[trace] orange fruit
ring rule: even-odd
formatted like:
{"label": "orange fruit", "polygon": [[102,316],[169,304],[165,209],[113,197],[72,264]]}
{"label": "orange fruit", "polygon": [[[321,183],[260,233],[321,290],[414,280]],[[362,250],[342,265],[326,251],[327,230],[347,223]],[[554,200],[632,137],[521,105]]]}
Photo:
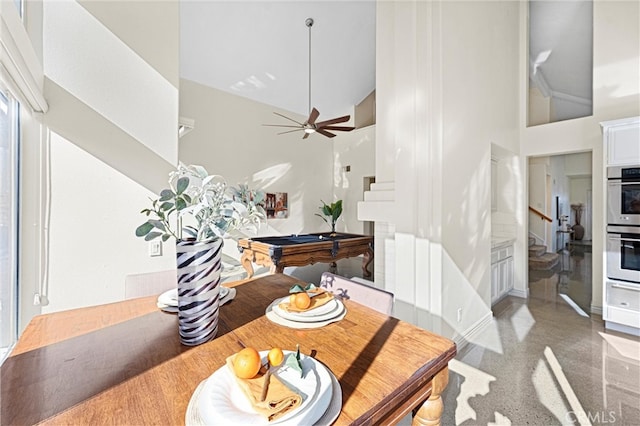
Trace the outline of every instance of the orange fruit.
{"label": "orange fruit", "polygon": [[255,377],[261,368],[261,359],[257,350],[251,347],[247,347],[239,351],[235,356],[233,362],[233,369],[237,377],[244,379],[249,379]]}
{"label": "orange fruit", "polygon": [[309,296],[306,292],[301,292],[299,293],[295,293],[295,298],[294,305],[299,309],[306,309],[310,306],[311,302],[311,300]]}
{"label": "orange fruit", "polygon": [[284,358],[284,354],[281,348],[275,347],[270,350],[267,357],[269,362],[271,366],[277,366],[279,365],[283,362]]}
{"label": "orange fruit", "polygon": [[291,294],[289,298],[289,304],[295,306],[295,301],[296,293],[292,294]]}

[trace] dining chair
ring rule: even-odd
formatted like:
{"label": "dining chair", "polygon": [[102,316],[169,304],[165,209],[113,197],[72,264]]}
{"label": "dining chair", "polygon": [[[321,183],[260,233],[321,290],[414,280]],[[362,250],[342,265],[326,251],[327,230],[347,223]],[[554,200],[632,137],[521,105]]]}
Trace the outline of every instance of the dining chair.
{"label": "dining chair", "polygon": [[[153,295],[158,295],[166,291],[177,287],[177,273],[176,269],[162,271],[125,275],[125,299],[128,299]],[[243,280],[246,276],[246,272],[239,261],[224,253],[220,256],[223,267],[220,276],[220,283]]]}
{"label": "dining chair", "polygon": [[125,275],[125,299],[129,299],[154,295],[159,295],[164,292],[173,288],[177,288],[177,274],[175,269],[162,271]]}
{"label": "dining chair", "polygon": [[333,293],[338,297],[344,299],[350,299],[356,302],[360,303],[386,315],[391,315],[393,308],[393,303],[394,297],[393,293],[362,283],[329,272],[325,272],[321,275],[320,286]]}

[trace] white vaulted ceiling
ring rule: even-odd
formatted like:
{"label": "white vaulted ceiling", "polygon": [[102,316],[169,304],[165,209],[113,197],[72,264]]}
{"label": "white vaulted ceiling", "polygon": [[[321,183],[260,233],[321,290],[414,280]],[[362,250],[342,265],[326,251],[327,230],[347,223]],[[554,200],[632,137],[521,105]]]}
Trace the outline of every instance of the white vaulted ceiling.
{"label": "white vaulted ceiling", "polygon": [[[376,11],[375,0],[338,1],[316,0],[278,1],[180,0],[180,77],[306,116],[309,112],[309,103],[321,112],[321,119],[349,114],[353,105],[357,104],[375,89],[375,65]],[[530,33],[530,65],[538,71],[549,94],[563,95],[590,102],[592,82],[592,51],[581,47],[592,43],[591,1],[542,1],[531,2],[530,14],[536,17]],[[304,23],[307,17],[313,18],[311,56],[311,103],[308,91],[308,29]]]}
{"label": "white vaulted ceiling", "polygon": [[308,58],[308,29],[305,23],[307,17],[313,18],[311,53],[311,106],[320,109],[322,119],[349,114],[353,105],[357,104],[375,89],[375,1],[366,0],[352,1],[205,1],[183,0],[181,6],[180,77],[303,115],[309,113]]}

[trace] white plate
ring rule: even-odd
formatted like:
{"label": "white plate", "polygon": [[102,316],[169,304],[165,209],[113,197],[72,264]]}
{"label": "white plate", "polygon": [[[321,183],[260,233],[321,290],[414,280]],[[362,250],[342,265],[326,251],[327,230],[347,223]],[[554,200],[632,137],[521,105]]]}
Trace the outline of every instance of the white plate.
{"label": "white plate", "polygon": [[316,312],[316,309],[321,310],[322,314],[308,315],[307,312],[301,313],[293,312],[289,312],[279,307],[279,304],[288,299],[288,297],[278,299],[271,304],[267,309],[267,311],[271,309],[276,315],[288,320],[300,322],[318,322],[330,320],[340,315],[344,310],[344,306],[340,300],[334,299],[324,305],[312,310]]}
{"label": "white plate", "polygon": [[[323,315],[337,308],[337,305],[335,297],[324,304],[318,307],[308,310],[301,312],[290,312],[300,317],[308,317],[312,316]],[[281,299],[281,303],[288,303],[289,296]]]}
{"label": "white plate", "polygon": [[[158,297],[157,301],[159,305],[171,306],[176,307],[178,306],[178,301],[177,288],[173,288],[163,293]],[[220,286],[219,295],[220,299],[224,298],[229,292],[229,288]]]}
{"label": "white plate", "polygon": [[[286,426],[315,423],[325,414],[332,400],[332,376],[325,366],[314,359],[301,354],[301,362],[303,369],[303,378],[297,372],[284,366],[274,373],[285,383],[294,388],[302,395],[303,401],[299,407],[277,420],[269,423],[266,418],[255,412],[247,398],[237,383],[235,378],[229,368],[225,365],[212,374],[205,382],[198,399],[198,410],[201,420],[206,424],[234,424],[268,425],[275,424]],[[295,356],[295,352],[285,351],[285,356]],[[260,356],[265,359],[268,351],[261,351]]]}
{"label": "white plate", "polygon": [[342,313],[336,317],[329,320],[316,322],[304,322],[294,321],[283,318],[276,314],[270,309],[268,309],[265,315],[267,319],[276,324],[294,329],[314,329],[323,327],[335,322],[341,321],[345,317],[347,313],[346,306],[342,311]]}
{"label": "white plate", "polygon": [[[332,382],[332,396],[329,406],[321,418],[316,421],[315,426],[328,426],[333,424],[340,414],[342,406],[342,391],[339,383],[336,377],[329,371]],[[198,403],[201,392],[207,380],[205,379],[197,386],[189,402],[185,416],[185,426],[208,426],[202,419],[199,412]]]}
{"label": "white plate", "polygon": [[[236,294],[235,288],[229,289],[221,286],[221,290],[223,289],[227,290],[222,293],[226,294],[222,297],[221,297],[219,302],[221,306],[234,299]],[[169,305],[162,303],[159,298],[157,302],[157,307],[162,310],[169,313],[178,313],[178,308],[177,304],[173,304]]]}

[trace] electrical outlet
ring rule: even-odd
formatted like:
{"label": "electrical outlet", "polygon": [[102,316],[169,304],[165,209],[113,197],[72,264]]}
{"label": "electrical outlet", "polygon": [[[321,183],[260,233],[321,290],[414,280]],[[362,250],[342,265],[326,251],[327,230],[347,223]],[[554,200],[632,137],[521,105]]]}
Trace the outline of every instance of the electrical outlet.
{"label": "electrical outlet", "polygon": [[149,252],[149,256],[153,257],[162,255],[162,242],[159,240],[154,240],[149,242],[149,248],[148,246]]}
{"label": "electrical outlet", "polygon": [[460,323],[462,319],[462,308],[458,308],[457,313],[457,322]]}

